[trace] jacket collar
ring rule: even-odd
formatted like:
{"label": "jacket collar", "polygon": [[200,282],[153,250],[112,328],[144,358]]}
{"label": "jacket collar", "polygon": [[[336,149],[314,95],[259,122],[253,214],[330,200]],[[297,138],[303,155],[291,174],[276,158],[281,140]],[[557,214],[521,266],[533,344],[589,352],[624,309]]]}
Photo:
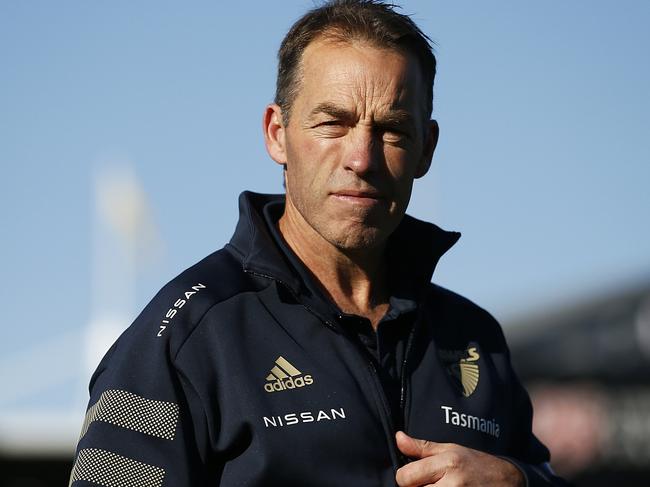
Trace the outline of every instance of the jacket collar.
{"label": "jacket collar", "polygon": [[[276,279],[288,287],[295,295],[299,295],[303,289],[303,282],[273,237],[277,230],[268,226],[276,222],[269,222],[284,204],[285,196],[262,194],[246,191],[239,196],[239,220],[230,243],[241,259],[244,270]],[[460,237],[460,233],[446,231],[433,224],[405,215],[401,223],[389,239],[388,252],[391,278],[397,282],[398,295],[418,296],[430,281],[437,263],[442,255],[453,246]]]}

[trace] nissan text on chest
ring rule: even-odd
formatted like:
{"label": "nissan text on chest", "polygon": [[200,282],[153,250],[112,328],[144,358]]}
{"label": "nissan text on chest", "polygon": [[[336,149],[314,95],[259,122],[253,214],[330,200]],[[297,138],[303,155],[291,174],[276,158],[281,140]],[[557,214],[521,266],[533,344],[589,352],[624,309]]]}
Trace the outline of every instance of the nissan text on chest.
{"label": "nissan text on chest", "polygon": [[[371,0],[340,0],[321,3],[294,23],[280,44],[275,99],[263,111],[263,137],[269,155],[284,176],[284,194],[241,193],[240,216],[232,240],[167,283],[106,353],[91,380],[89,401],[70,477],[70,486],[424,486],[566,486],[551,470],[549,452],[532,433],[532,408],[527,394],[514,373],[500,326],[489,313],[467,299],[435,284],[434,269],[439,259],[461,236],[405,214],[415,181],[428,174],[440,131],[431,116],[436,63],[428,37],[399,7]],[[421,16],[436,15],[433,3]]]}

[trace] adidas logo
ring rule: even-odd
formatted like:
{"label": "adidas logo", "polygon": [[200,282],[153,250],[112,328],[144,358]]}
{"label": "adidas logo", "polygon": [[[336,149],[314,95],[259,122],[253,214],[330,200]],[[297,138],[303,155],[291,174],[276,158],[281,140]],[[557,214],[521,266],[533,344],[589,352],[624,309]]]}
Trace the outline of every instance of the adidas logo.
{"label": "adidas logo", "polygon": [[273,392],[304,387],[313,384],[314,381],[311,375],[304,375],[284,358],[280,355],[276,360],[271,372],[266,378],[267,383],[264,386],[265,391],[271,393]]}

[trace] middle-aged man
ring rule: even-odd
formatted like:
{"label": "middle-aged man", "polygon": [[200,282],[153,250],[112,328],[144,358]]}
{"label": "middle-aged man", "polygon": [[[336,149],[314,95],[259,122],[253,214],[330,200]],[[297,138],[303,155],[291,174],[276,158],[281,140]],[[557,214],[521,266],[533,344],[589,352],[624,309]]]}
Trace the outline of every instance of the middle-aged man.
{"label": "middle-aged man", "polygon": [[333,1],[304,15],[290,30],[280,48],[276,102],[266,108],[263,122],[265,142],[270,156],[284,168],[286,197],[244,193],[240,200],[240,220],[230,243],[186,271],[165,286],[108,352],[91,381],[91,397],[71,476],[71,485],[134,486],[482,486],[564,485],[548,468],[549,453],[531,433],[531,405],[512,369],[501,328],[488,313],[462,297],[429,282],[438,259],[460,236],[405,215],[414,180],[427,174],[438,137],[438,124],[430,119],[435,62],[427,39],[409,18],[379,2]]}

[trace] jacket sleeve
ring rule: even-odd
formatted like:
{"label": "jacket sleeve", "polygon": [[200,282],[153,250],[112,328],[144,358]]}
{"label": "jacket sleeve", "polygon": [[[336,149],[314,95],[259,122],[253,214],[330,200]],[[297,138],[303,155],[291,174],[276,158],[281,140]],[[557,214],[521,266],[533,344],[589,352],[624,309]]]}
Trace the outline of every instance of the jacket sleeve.
{"label": "jacket sleeve", "polygon": [[514,403],[513,409],[515,416],[516,434],[508,456],[501,457],[516,465],[524,475],[527,487],[562,487],[572,485],[556,475],[550,467],[550,453],[534,434],[532,430],[533,408],[528,394],[519,380],[512,367],[508,351],[508,364],[514,391],[513,399]]}
{"label": "jacket sleeve", "polygon": [[176,486],[206,486],[210,473],[206,470],[207,460],[206,416],[200,400],[191,385],[175,367],[170,339],[157,337],[157,325],[154,320],[147,319],[146,311],[118,340],[103,359],[91,380],[89,405],[79,438],[69,484],[70,487],[97,486],[115,487],[124,485],[153,487]]}

